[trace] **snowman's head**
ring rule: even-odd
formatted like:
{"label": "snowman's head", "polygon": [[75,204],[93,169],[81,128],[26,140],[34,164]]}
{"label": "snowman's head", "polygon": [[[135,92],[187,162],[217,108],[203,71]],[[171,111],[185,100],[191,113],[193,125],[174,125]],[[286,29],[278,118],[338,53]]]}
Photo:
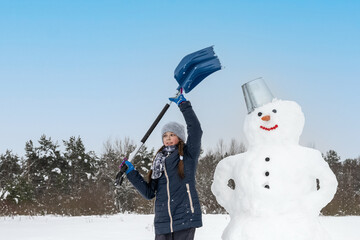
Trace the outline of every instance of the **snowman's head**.
{"label": "snowman's head", "polygon": [[274,99],[273,101],[255,109],[255,110],[246,116],[244,126],[244,131],[248,141],[249,141],[249,145],[270,144],[276,144],[280,143],[291,144],[298,144],[300,135],[301,135],[305,121],[304,115],[300,107],[296,102]]}

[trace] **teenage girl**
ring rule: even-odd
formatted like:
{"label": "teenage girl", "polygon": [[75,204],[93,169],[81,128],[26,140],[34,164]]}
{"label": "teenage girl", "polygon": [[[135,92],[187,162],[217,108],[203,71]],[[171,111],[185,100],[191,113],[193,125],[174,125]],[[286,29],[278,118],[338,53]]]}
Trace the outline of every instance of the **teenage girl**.
{"label": "teenage girl", "polygon": [[188,139],[186,139],[184,126],[176,122],[170,122],[163,126],[162,131],[162,142],[163,146],[159,149],[154,158],[151,169],[148,174],[147,181],[143,178],[130,162],[124,161],[128,168],[126,172],[127,177],[140,194],[147,199],[151,199],[156,197],[155,204],[155,217],[154,221],[155,233],[155,240],[194,240],[195,229],[202,226],[202,215],[198,195],[196,189],[195,177],[198,160],[200,154],[202,131],[199,121],[193,110],[190,102],[181,94],[178,98],[170,98],[170,100],[178,104],[179,108],[183,115],[186,123]]}

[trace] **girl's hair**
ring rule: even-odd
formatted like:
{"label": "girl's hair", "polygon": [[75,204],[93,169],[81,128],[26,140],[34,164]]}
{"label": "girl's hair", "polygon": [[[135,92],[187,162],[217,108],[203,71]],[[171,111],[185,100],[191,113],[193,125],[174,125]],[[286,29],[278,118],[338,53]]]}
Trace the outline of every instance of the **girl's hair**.
{"label": "girl's hair", "polygon": [[[185,177],[184,172],[184,162],[183,164],[184,148],[185,144],[180,138],[179,140],[178,147],[178,151],[180,158],[180,160],[178,164],[178,174],[182,180]],[[152,171],[151,168],[147,175],[147,182],[150,183],[152,179],[151,177],[152,175]],[[158,153],[162,151],[164,149],[165,145],[163,145],[156,153],[153,159],[153,162],[157,154]]]}

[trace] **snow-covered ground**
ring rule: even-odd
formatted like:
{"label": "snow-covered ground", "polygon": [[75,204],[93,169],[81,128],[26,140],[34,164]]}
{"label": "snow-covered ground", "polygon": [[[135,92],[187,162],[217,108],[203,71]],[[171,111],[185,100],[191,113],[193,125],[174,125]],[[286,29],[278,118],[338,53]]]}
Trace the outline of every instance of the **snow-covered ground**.
{"label": "snow-covered ground", "polygon": [[[62,217],[58,216],[41,216],[31,217],[27,216],[5,217],[0,217],[0,239],[23,240],[84,240],[104,240],[108,239],[129,240],[150,240],[154,239],[153,220],[153,215],[117,214],[119,215],[105,216]],[[334,240],[355,240],[359,239],[360,233],[360,216],[352,217],[320,217],[320,221],[328,231]],[[203,215],[204,226],[198,229],[196,233],[195,239],[199,240],[220,239],[223,231],[229,220],[229,215]]]}

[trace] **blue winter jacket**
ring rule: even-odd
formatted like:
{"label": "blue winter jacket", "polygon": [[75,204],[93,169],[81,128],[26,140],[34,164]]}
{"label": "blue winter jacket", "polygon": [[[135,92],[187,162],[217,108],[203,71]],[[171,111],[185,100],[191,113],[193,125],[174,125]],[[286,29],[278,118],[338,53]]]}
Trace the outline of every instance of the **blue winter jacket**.
{"label": "blue winter jacket", "polygon": [[154,225],[156,234],[165,234],[193,227],[197,228],[202,226],[202,215],[198,195],[195,186],[195,177],[198,160],[200,153],[202,130],[199,122],[193,110],[190,102],[187,101],[182,103],[179,107],[186,121],[188,137],[184,149],[184,172],[185,176],[182,180],[178,174],[179,155],[177,149],[169,156],[165,159],[165,170],[159,179],[153,180],[148,184],[140,174],[135,170],[128,173],[127,177],[136,189],[147,199],[151,199],[156,197],[155,204],[155,214]]}

